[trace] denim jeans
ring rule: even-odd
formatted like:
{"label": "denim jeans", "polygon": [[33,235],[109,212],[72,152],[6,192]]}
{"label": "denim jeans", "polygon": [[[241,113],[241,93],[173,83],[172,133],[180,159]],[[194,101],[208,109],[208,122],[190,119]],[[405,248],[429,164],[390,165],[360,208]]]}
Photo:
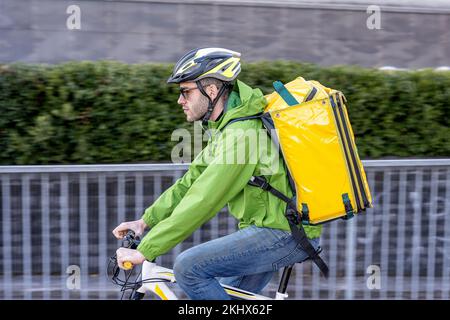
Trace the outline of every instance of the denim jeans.
{"label": "denim jeans", "polygon": [[[256,227],[252,225],[226,236],[206,242],[182,252],[176,259],[173,268],[174,274],[177,282],[190,299],[203,300],[229,300],[230,298],[220,284],[226,284],[258,294],[270,281],[274,273],[281,268],[306,259],[307,255],[292,236],[290,232],[276,229]],[[309,240],[316,250],[319,245],[319,238]]]}

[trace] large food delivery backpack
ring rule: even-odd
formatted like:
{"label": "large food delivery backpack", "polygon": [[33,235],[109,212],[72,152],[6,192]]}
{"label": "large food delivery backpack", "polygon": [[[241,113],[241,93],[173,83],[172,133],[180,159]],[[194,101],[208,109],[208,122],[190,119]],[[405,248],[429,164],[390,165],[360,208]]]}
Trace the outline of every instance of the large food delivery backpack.
{"label": "large food delivery backpack", "polygon": [[278,147],[287,169],[289,182],[295,197],[289,198],[271,186],[263,176],[254,176],[248,183],[270,192],[287,203],[286,214],[293,235],[324,275],[328,276],[328,267],[308,241],[302,225],[316,225],[340,218],[348,219],[372,206],[372,199],[363,166],[358,155],[354,137],[346,109],[346,100],[343,94],[339,91],[328,88],[315,81],[307,81],[300,77],[284,85],[278,81],[274,82],[275,91],[265,97],[268,103],[263,114],[235,119],[230,122],[259,118],[273,141]]}

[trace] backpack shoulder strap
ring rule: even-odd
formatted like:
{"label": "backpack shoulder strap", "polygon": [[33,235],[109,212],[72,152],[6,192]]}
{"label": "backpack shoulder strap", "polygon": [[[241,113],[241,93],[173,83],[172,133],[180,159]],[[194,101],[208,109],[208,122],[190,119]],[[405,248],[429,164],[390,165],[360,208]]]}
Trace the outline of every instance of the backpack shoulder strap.
{"label": "backpack shoulder strap", "polygon": [[226,123],[225,126],[223,126],[221,130],[225,129],[227,126],[235,122],[247,120],[256,119],[260,119],[263,114],[264,113],[258,113],[258,114],[250,116],[241,117],[233,119]]}
{"label": "backpack shoulder strap", "polygon": [[299,103],[298,102],[295,98],[287,89],[281,81],[275,81],[273,84],[274,89],[289,106],[297,105]]}
{"label": "backpack shoulder strap", "polygon": [[292,236],[299,243],[301,247],[318,267],[325,278],[328,278],[329,268],[309,241],[302,225],[300,215],[296,207],[295,200],[290,198],[271,186],[263,176],[253,176],[250,180],[248,184],[262,189],[269,192],[278,198],[287,203],[285,215],[288,221]]}

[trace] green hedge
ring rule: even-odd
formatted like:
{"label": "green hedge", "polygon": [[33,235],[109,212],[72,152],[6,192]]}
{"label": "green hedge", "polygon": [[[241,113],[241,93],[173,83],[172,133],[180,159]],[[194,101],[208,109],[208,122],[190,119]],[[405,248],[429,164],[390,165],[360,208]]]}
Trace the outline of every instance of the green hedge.
{"label": "green hedge", "polygon": [[[74,62],[57,65],[28,65],[22,64],[0,65],[0,164],[98,163],[149,162],[169,162],[172,148],[177,142],[171,141],[171,132],[177,128],[192,129],[192,124],[186,123],[184,115],[177,103],[177,87],[165,85],[173,65],[159,64],[128,64],[101,61],[97,62]],[[287,82],[300,75],[307,79],[315,79],[327,86],[343,91],[349,102],[349,113],[361,158],[404,157],[441,157],[450,155],[450,114],[450,72],[437,72],[432,70],[387,72],[350,66],[320,67],[315,65],[281,61],[244,64],[240,79],[252,86],[261,88],[265,94],[271,92],[271,84],[275,79]]]}

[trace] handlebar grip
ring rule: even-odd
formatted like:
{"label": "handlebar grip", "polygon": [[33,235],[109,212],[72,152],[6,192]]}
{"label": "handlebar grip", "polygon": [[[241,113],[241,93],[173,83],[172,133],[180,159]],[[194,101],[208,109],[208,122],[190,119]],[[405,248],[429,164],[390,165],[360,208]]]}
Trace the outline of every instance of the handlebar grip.
{"label": "handlebar grip", "polygon": [[133,264],[129,261],[125,261],[123,264],[123,266],[125,270],[129,270],[133,268]]}

